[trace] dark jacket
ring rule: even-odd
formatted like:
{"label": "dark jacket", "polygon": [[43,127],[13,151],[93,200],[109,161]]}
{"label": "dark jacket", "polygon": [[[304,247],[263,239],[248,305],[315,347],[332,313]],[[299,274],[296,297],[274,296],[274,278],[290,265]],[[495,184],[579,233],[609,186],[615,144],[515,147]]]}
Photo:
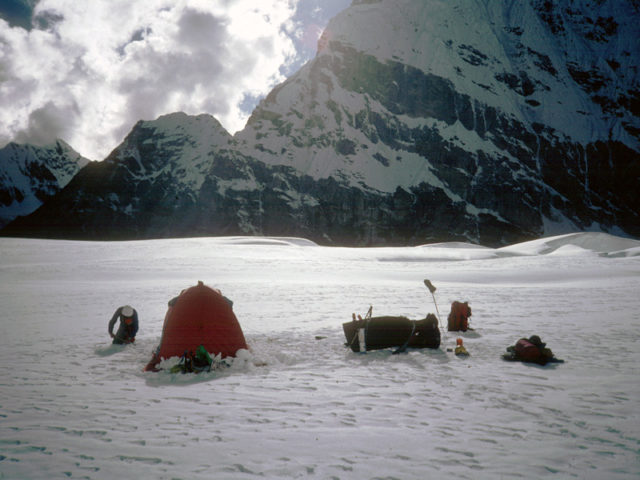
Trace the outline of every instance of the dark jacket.
{"label": "dark jacket", "polygon": [[123,307],[119,307],[115,312],[110,321],[108,327],[109,334],[113,336],[113,331],[115,323],[119,318],[120,322],[119,327],[114,337],[113,343],[116,344],[130,343],[134,341],[138,328],[138,316],[137,311],[133,309],[132,323],[128,325],[125,321],[125,318],[122,314]]}

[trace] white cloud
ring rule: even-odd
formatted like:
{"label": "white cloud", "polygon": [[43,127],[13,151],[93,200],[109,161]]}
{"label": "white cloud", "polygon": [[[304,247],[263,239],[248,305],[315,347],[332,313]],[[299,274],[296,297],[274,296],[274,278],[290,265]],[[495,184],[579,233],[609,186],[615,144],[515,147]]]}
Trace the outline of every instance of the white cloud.
{"label": "white cloud", "polygon": [[40,0],[35,11],[36,25],[43,25],[29,31],[0,22],[0,145],[11,140],[44,144],[59,136],[88,158],[102,159],[118,144],[139,119],[153,119],[162,114],[177,111],[195,114],[204,112],[212,114],[232,133],[243,127],[249,113],[240,108],[246,96],[254,98],[264,95],[277,83],[284,80],[282,72],[297,59],[295,39],[299,25],[293,21],[298,0],[228,0],[224,1],[174,0],[137,1],[125,0]]}

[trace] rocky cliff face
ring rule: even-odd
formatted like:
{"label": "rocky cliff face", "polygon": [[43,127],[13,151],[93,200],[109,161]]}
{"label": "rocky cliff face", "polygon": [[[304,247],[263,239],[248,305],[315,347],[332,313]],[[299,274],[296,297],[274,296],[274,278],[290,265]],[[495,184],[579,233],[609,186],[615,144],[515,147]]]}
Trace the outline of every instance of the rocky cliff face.
{"label": "rocky cliff face", "polygon": [[321,40],[318,57],[264,100],[239,136],[243,147],[268,164],[291,164],[316,178],[333,177],[358,188],[376,192],[384,198],[403,197],[404,209],[393,203],[395,218],[412,240],[448,237],[496,244],[568,230],[600,229],[638,234],[638,200],[634,198],[640,172],[638,100],[639,96],[637,28],[638,5],[631,2],[571,2],[561,9],[550,2],[359,1],[332,21]]}
{"label": "rocky cliff face", "polygon": [[243,234],[300,235],[325,243],[368,245],[420,243],[454,239],[494,246],[572,230],[597,230],[640,236],[640,153],[639,4],[633,0],[575,0],[559,4],[542,0],[493,2],[478,0],[360,0],[331,21],[320,41],[317,57],[276,89],[256,108],[245,129],[231,138],[212,117],[177,114],[138,124],[120,147],[104,162],[85,168],[62,193],[33,215],[11,226],[8,232],[40,231],[52,235],[51,218],[61,218],[55,235],[96,238],[137,238],[163,236]]}
{"label": "rocky cliff face", "polygon": [[63,141],[58,141],[53,145],[41,147],[11,143],[0,149],[0,229],[17,217],[29,214],[35,210],[65,186],[81,168],[90,161],[82,157]]}

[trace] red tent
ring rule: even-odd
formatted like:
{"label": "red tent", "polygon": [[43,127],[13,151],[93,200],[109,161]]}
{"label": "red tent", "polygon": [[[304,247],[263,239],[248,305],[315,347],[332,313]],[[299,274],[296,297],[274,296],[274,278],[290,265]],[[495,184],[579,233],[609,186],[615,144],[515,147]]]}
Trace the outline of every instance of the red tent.
{"label": "red tent", "polygon": [[175,356],[181,356],[187,351],[195,352],[198,346],[202,345],[211,355],[234,356],[238,350],[248,348],[241,328],[231,306],[231,302],[218,291],[208,287],[199,280],[198,285],[184,290],[180,295],[171,301],[165,318],[160,345],[145,370],[153,370],[160,361]]}

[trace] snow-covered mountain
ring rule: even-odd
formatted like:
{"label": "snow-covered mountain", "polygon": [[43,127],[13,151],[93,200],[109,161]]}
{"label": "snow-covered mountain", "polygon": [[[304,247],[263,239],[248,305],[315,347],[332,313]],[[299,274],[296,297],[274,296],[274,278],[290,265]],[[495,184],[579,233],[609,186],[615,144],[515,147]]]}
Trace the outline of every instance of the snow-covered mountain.
{"label": "snow-covered mountain", "polygon": [[0,149],[0,228],[19,216],[27,215],[35,210],[67,184],[81,168],[88,164],[89,160],[81,156],[62,140],[58,140],[54,144],[41,147],[11,143]]}
{"label": "snow-covered mountain", "polygon": [[559,8],[550,2],[442,0],[421,1],[360,1],[330,22],[321,41],[317,58],[276,90],[258,108],[240,136],[244,148],[270,164],[291,164],[316,178],[332,176],[356,186],[389,194],[402,190],[408,207],[403,222],[427,237],[435,228],[476,241],[501,240],[500,236],[538,235],[566,229],[613,228],[617,225],[638,234],[640,204],[636,194],[640,176],[640,107],[638,2],[617,1],[572,1]]}
{"label": "snow-covered mountain", "polygon": [[635,0],[506,1],[464,0],[357,0],[329,23],[318,45],[318,56],[261,101],[244,130],[231,137],[212,117],[175,114],[139,124],[104,163],[84,170],[64,191],[35,214],[12,225],[8,232],[40,231],[52,234],[51,218],[61,218],[56,236],[130,238],[206,234],[298,235],[325,242],[364,245],[460,240],[492,245],[502,245],[545,235],[578,230],[598,230],[640,236],[640,43],[640,4]]}

